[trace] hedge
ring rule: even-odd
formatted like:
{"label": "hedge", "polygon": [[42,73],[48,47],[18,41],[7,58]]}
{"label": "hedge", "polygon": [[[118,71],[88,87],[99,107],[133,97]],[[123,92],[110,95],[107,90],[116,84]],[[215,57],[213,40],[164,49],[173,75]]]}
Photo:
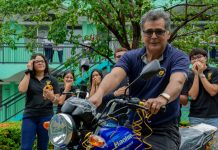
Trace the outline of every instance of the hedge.
{"label": "hedge", "polygon": [[[5,123],[0,123],[0,149],[5,150],[18,150],[22,148],[20,148],[21,142],[21,122],[7,122]],[[33,150],[36,150],[36,139],[33,148]],[[49,145],[49,149],[53,149],[53,147],[50,143]]]}
{"label": "hedge", "polygon": [[0,145],[1,145],[0,149],[20,149],[20,145],[21,131],[21,122],[12,122],[8,123],[1,123],[0,126]]}

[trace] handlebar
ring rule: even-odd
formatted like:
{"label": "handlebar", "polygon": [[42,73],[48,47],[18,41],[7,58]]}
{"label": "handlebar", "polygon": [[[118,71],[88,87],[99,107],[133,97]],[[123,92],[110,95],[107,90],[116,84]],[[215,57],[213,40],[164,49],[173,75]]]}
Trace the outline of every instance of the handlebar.
{"label": "handlebar", "polygon": [[70,94],[75,94],[75,92],[62,92],[62,94],[67,94],[65,95]]}
{"label": "handlebar", "polygon": [[[114,101],[114,102],[129,106],[131,108],[139,108],[143,109],[147,111],[150,110],[146,107],[145,107],[143,102],[141,101],[139,100],[141,99],[135,98],[131,98],[130,100],[126,101],[122,99],[115,99],[111,100]],[[162,106],[160,109],[160,112],[165,112],[166,110],[166,106]]]}
{"label": "handlebar", "polygon": [[83,98],[84,99],[89,97],[89,93],[84,91],[79,90],[75,92],[63,92],[62,94],[68,95],[72,95],[73,94],[77,97]]}
{"label": "handlebar", "polygon": [[125,105],[129,106],[131,108],[140,108],[146,110],[148,110],[148,107],[147,109],[144,105],[143,107],[143,102],[139,101],[133,101],[131,98],[131,101],[125,101],[122,99],[114,99],[113,102],[114,102]]}
{"label": "handlebar", "polygon": [[[109,101],[99,117],[98,118],[98,119],[102,117],[102,116],[106,111],[107,108],[110,108],[109,112],[113,112],[114,111],[114,107],[111,107],[114,102],[118,104],[121,104],[126,106],[131,109],[135,109],[139,108],[144,110],[146,111],[150,110],[149,109],[145,107],[143,102],[139,100],[141,99],[137,98],[130,98],[129,100],[121,99],[113,99]],[[160,112],[165,112],[166,110],[166,106],[162,106],[159,111]],[[116,111],[118,111],[117,109]]]}
{"label": "handlebar", "polygon": [[[140,101],[140,99],[138,98],[130,98],[129,100],[121,99],[113,99],[109,101],[104,109],[100,115],[97,115],[96,119],[97,121],[102,117],[105,112],[106,112],[107,108],[110,108],[109,113],[110,115],[110,112],[114,112],[114,110],[115,107],[112,107],[113,103],[115,102],[115,103],[124,105],[129,108],[131,109],[135,109],[139,108],[144,110],[146,111],[150,110],[144,106],[144,102]],[[162,106],[159,111],[160,112],[165,112],[166,110],[166,106]],[[118,110],[115,111],[116,113]]]}

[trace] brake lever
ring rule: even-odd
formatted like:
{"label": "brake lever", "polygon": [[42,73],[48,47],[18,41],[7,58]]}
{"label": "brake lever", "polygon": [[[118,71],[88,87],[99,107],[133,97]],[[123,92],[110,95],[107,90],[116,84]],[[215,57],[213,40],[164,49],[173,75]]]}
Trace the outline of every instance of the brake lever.
{"label": "brake lever", "polygon": [[150,110],[148,108],[139,104],[127,103],[129,102],[125,103],[130,106],[128,107],[132,107],[139,108],[143,109],[147,111]]}
{"label": "brake lever", "polygon": [[68,95],[72,94],[76,94],[73,92],[63,92],[60,94],[65,94],[67,95],[70,94]]}
{"label": "brake lever", "polygon": [[[114,101],[119,103],[129,105],[127,106],[134,108],[132,107],[138,108],[145,109],[143,110],[149,111],[149,109],[148,108],[144,106],[144,102],[140,101],[138,98],[136,99],[137,98],[130,100],[130,102],[122,100],[123,99],[117,99]],[[159,111],[160,112],[165,112],[166,110],[166,106],[162,106]]]}
{"label": "brake lever", "polygon": [[[142,106],[139,108],[144,107],[144,109],[148,111],[149,109],[148,108],[144,106],[144,102],[143,102],[138,99],[137,100],[135,99],[136,100],[135,103],[139,103],[136,105]],[[160,112],[165,112],[166,110],[166,105],[165,105],[161,107],[159,111]]]}

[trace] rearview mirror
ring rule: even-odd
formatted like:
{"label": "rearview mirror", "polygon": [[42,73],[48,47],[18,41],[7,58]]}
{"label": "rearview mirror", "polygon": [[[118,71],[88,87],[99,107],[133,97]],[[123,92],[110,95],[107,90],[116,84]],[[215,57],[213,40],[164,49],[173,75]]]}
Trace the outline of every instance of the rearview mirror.
{"label": "rearview mirror", "polygon": [[159,60],[156,59],[152,61],[145,66],[142,70],[140,74],[140,78],[147,79],[151,78],[153,76],[159,72],[161,68],[160,65]]}
{"label": "rearview mirror", "polygon": [[146,80],[150,78],[159,72],[161,68],[160,65],[159,61],[156,59],[152,61],[145,66],[142,70],[139,76],[133,81],[128,85],[124,93],[125,93],[124,95],[126,95],[126,93],[127,89],[133,84],[140,78],[142,78]]}

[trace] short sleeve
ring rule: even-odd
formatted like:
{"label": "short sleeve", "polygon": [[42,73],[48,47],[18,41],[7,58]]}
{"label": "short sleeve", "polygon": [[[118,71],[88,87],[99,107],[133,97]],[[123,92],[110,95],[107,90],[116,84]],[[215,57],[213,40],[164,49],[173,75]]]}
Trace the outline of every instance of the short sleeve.
{"label": "short sleeve", "polygon": [[183,72],[186,76],[187,78],[188,76],[190,62],[189,59],[187,55],[180,51],[179,51],[172,57],[171,62],[171,74],[177,72]]}

